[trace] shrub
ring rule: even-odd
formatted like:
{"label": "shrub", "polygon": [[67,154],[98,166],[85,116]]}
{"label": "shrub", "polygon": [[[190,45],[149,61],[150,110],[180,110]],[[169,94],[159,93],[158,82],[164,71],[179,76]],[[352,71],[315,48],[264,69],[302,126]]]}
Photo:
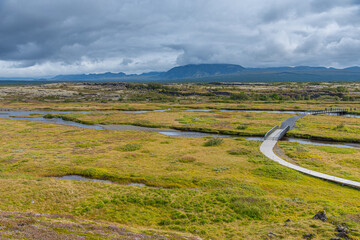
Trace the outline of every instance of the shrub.
{"label": "shrub", "polygon": [[46,119],[51,119],[55,117],[55,116],[51,114],[47,114],[42,117]]}
{"label": "shrub", "polygon": [[230,99],[233,100],[238,100],[242,101],[250,99],[249,98],[249,96],[243,92],[239,92],[241,93],[235,93],[230,96]]}
{"label": "shrub", "polygon": [[240,125],[236,127],[238,128],[236,129],[240,130],[244,130],[248,128],[248,126],[243,124]]}
{"label": "shrub", "polygon": [[127,144],[123,146],[115,148],[115,150],[122,151],[122,152],[126,152],[135,151],[141,149],[142,145],[140,144],[132,143],[128,143],[130,144]]}
{"label": "shrub", "polygon": [[223,139],[219,138],[213,138],[204,143],[204,146],[217,146],[222,144],[223,143]]}

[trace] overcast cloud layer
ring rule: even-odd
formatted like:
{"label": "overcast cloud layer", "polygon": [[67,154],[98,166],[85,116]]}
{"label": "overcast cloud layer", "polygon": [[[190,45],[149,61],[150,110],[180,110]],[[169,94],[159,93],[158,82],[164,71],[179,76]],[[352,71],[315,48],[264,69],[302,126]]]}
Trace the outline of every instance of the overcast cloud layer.
{"label": "overcast cloud layer", "polygon": [[221,0],[50,0],[0,0],[0,76],[44,76],[60,74],[100,72],[110,71],[115,72],[137,73],[149,71],[162,71],[178,65],[193,63],[233,63],[248,67],[287,66],[303,65],[343,67],[360,65],[360,0],[354,0]]}

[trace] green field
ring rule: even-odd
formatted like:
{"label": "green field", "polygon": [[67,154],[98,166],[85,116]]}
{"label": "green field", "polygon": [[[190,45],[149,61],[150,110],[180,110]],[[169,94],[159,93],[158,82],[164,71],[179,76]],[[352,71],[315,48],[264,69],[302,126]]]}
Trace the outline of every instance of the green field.
{"label": "green field", "polygon": [[[336,224],[343,224],[352,229],[350,234],[352,239],[360,239],[360,195],[359,190],[314,178],[284,167],[266,158],[259,150],[261,142],[247,140],[241,137],[219,139],[210,137],[196,138],[166,136],[156,132],[95,130],[63,125],[0,118],[0,130],[2,134],[0,148],[0,238],[40,239],[50,235],[72,239],[126,239],[124,234],[155,239],[165,236],[172,239],[304,239],[303,235],[314,234],[314,239],[326,239],[335,238]],[[223,112],[219,111],[193,112],[185,109],[259,109],[298,110],[317,109],[321,106],[332,106],[341,105],[341,99],[303,100],[250,101],[224,97],[212,99],[208,96],[200,96],[198,102],[194,96],[172,96],[173,101],[152,100],[136,101],[100,99],[117,92],[103,89],[99,99],[78,100],[76,94],[65,97],[40,99],[30,94],[26,96],[28,102],[21,101],[21,96],[10,95],[0,101],[2,108],[27,109],[89,110],[138,110],[171,109],[164,112],[132,113],[118,112],[98,113],[75,113],[52,116],[89,124],[125,124],[247,136],[262,136],[270,129],[295,113]],[[360,180],[359,164],[360,150],[297,144],[283,141],[279,143],[278,153],[297,165],[356,181]],[[289,135],[338,141],[358,142],[360,119],[321,115],[302,118]],[[261,94],[276,85],[261,85],[241,90],[233,86],[224,86],[223,92]],[[106,180],[111,182],[74,181],[54,178],[69,175],[77,175],[91,179]],[[212,85],[189,85],[184,92],[207,92]],[[329,219],[325,222],[311,219],[317,212],[326,210]],[[360,106],[356,99],[343,104],[349,107]],[[61,86],[67,90],[83,87],[75,84]],[[123,89],[124,96],[135,94],[133,88],[131,93]],[[82,90],[81,94],[92,93],[93,89]],[[277,87],[291,89],[291,84]],[[136,91],[148,93],[143,87]],[[58,89],[53,85],[42,88]],[[334,89],[338,86],[326,86]]]}
{"label": "green field", "polygon": [[[306,176],[283,167],[265,158],[259,151],[259,142],[242,140],[225,139],[219,145],[205,146],[209,139],[202,139],[167,137],[154,132],[132,132],[87,130],[74,127],[35,123],[19,120],[0,120],[1,130],[6,141],[1,145],[1,199],[0,208],[7,211],[48,213],[55,214],[69,214],[86,219],[110,221],[135,228],[187,233],[206,238],[240,238],[257,239],[271,231],[285,238],[297,233],[294,239],[301,239],[302,234],[313,232],[322,237],[330,237],[333,233],[333,225],[309,219],[319,210],[325,209],[335,220],[340,219],[355,227],[359,227],[356,219],[359,200],[358,190],[344,187]],[[72,174],[109,180],[119,184],[80,182],[54,179],[50,177]],[[144,183],[147,187],[128,186],[128,183]],[[290,228],[283,228],[283,222],[290,217]]]}

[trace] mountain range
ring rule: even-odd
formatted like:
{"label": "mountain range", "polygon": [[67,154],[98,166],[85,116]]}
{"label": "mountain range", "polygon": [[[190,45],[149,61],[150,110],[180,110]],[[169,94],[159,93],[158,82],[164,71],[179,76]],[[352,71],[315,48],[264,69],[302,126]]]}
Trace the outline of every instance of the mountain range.
{"label": "mountain range", "polygon": [[286,67],[256,68],[245,68],[239,65],[231,64],[191,64],[187,65],[175,67],[165,72],[151,72],[139,74],[126,74],[122,72],[116,73],[106,72],[108,73],[90,74],[60,75],[50,78],[40,80],[55,81],[104,81],[109,82],[113,81],[134,82],[149,82],[153,81],[160,82],[243,82],[273,82],[296,81],[355,81],[360,80],[360,67],[352,67],[341,69],[321,67],[300,66],[292,67],[284,66]]}

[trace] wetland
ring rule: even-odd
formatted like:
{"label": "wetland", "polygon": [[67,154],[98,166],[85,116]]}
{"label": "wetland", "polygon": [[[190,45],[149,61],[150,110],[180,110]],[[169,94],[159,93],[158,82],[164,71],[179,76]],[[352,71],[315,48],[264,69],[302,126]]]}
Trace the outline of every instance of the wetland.
{"label": "wetland", "polygon": [[[286,119],[305,111],[330,107],[348,107],[355,116],[331,116],[327,115],[307,116],[297,122],[295,126],[278,145],[280,156],[297,165],[352,180],[359,180],[359,139],[360,119],[356,117],[360,104],[357,99],[357,83],[281,84],[216,85],[210,84],[112,84],[57,83],[33,86],[0,86],[1,100],[0,128],[2,135],[0,150],[0,210],[13,213],[13,222],[20,221],[15,212],[25,215],[29,212],[47,215],[42,222],[67,221],[64,215],[83,221],[102,221],[109,225],[127,229],[135,234],[167,236],[172,239],[267,239],[270,231],[284,239],[303,239],[303,235],[314,233],[318,239],[329,239],[335,236],[334,229],[337,223],[343,223],[353,229],[359,229],[359,190],[342,186],[305,175],[284,167],[266,158],[259,150],[262,138],[266,132]],[[311,219],[320,210],[326,210],[330,220],[326,222]],[[350,90],[342,95],[337,91],[339,86]],[[73,228],[64,234],[80,234],[78,229]],[[360,239],[357,230],[351,233],[352,239]],[[302,91],[307,91],[312,94],[304,95]],[[287,219],[292,221],[284,226]],[[217,92],[230,92],[222,95]],[[323,142],[315,139],[328,140]]]}

